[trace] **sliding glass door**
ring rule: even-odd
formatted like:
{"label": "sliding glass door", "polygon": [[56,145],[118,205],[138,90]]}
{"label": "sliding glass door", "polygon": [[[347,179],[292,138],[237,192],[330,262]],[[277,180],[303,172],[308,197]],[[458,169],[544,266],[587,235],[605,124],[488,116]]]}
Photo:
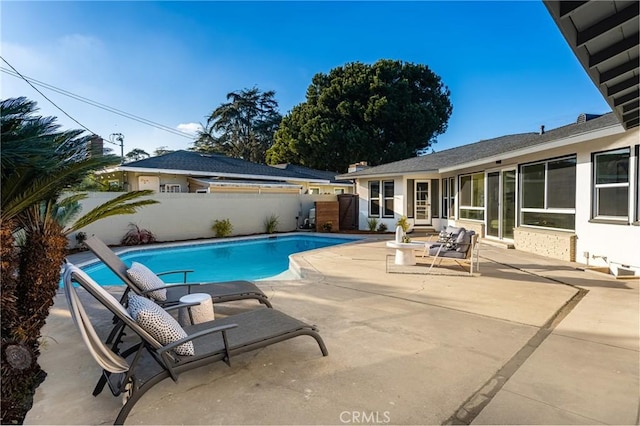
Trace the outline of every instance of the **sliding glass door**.
{"label": "sliding glass door", "polygon": [[487,173],[487,202],[486,235],[492,237],[503,239],[513,239],[513,231],[515,226],[516,210],[516,171],[512,169]]}

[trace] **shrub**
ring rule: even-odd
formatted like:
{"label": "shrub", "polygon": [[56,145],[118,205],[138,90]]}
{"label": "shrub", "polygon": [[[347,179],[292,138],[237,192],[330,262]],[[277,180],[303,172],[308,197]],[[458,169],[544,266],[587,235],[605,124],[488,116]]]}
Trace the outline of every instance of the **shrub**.
{"label": "shrub", "polygon": [[87,238],[87,234],[86,233],[81,231],[81,232],[76,233],[75,238],[78,246],[82,246],[82,245]]}
{"label": "shrub", "polygon": [[386,232],[388,228],[386,224],[384,223],[380,223],[378,226],[377,231],[380,232]]}
{"label": "shrub", "polygon": [[400,217],[396,223],[396,226],[400,226],[405,234],[409,229],[409,227],[410,225],[407,217],[403,215],[403,216]]}
{"label": "shrub", "polygon": [[149,230],[140,227],[133,223],[129,223],[129,230],[122,239],[121,242],[122,245],[139,245],[152,243],[156,241],[155,235]]}
{"label": "shrub", "polygon": [[272,214],[272,215],[266,218],[264,222],[265,230],[267,234],[271,234],[277,231],[277,230],[279,223],[279,216]]}
{"label": "shrub", "polygon": [[229,219],[224,219],[222,220],[215,220],[212,226],[212,230],[214,231],[216,238],[228,237],[232,233],[233,227]]}
{"label": "shrub", "polygon": [[369,218],[367,222],[368,222],[368,226],[370,231],[376,231],[378,225],[378,221],[377,218]]}
{"label": "shrub", "polygon": [[326,221],[322,226],[323,231],[327,232],[331,232],[332,228],[332,222],[330,221]]}

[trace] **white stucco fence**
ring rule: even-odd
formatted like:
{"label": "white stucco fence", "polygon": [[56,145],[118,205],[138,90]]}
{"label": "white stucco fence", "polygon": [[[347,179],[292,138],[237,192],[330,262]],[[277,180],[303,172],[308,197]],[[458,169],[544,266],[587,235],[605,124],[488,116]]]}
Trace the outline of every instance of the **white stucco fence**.
{"label": "white stucco fence", "polygon": [[[229,219],[233,227],[232,235],[247,235],[265,232],[264,220],[272,215],[278,216],[279,220],[278,232],[286,232],[295,230],[309,214],[309,209],[314,207],[314,201],[336,201],[336,195],[284,194],[253,194],[219,193],[198,194],[190,193],[157,193],[147,198],[156,200],[160,203],[143,207],[134,214],[113,216],[98,221],[80,230],[89,236],[95,235],[108,244],[118,244],[129,228],[128,224],[133,223],[152,232],[159,241],[172,241],[215,237],[211,228],[215,220]],[[111,192],[91,192],[86,199],[81,201],[83,215],[95,207],[122,194]],[[76,232],[69,236],[70,247],[76,246]]]}

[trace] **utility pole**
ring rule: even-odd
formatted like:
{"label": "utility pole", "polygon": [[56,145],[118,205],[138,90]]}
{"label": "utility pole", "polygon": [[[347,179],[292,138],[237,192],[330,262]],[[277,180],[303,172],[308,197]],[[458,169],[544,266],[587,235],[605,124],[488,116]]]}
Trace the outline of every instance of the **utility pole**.
{"label": "utility pole", "polygon": [[[121,164],[124,163],[124,135],[121,133],[112,133],[110,136],[110,140],[112,144],[121,146],[120,147],[121,153]],[[118,143],[114,142],[114,140],[118,142]]]}

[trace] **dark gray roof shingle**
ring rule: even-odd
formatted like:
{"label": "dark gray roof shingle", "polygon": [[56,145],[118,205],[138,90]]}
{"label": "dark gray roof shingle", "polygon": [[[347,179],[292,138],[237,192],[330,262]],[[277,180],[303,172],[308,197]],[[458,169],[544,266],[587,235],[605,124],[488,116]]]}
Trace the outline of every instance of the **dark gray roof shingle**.
{"label": "dark gray roof shingle", "polygon": [[280,164],[271,166],[281,169],[290,171],[304,177],[314,179],[324,179],[328,180],[332,183],[351,183],[350,181],[340,180],[336,180],[337,172],[319,170],[313,169],[304,166],[285,163],[287,164]]}
{"label": "dark gray roof shingle", "polygon": [[455,166],[507,153],[521,149],[532,147],[603,128],[620,124],[613,113],[608,113],[580,124],[576,123],[549,130],[542,134],[536,133],[525,133],[503,136],[437,152],[381,165],[359,171],[346,174],[338,175],[337,178],[348,179],[364,176],[432,171],[436,171],[443,168]]}
{"label": "dark gray roof shingle", "polygon": [[267,176],[271,178],[282,178],[282,180],[299,179],[297,180],[322,179],[326,178],[313,178],[302,176],[292,171],[255,163],[236,158],[233,158],[222,155],[212,154],[205,154],[189,151],[180,150],[160,156],[145,159],[124,164],[123,167],[130,168],[159,169],[182,171],[190,172],[194,175],[201,173],[213,174],[246,176]]}

